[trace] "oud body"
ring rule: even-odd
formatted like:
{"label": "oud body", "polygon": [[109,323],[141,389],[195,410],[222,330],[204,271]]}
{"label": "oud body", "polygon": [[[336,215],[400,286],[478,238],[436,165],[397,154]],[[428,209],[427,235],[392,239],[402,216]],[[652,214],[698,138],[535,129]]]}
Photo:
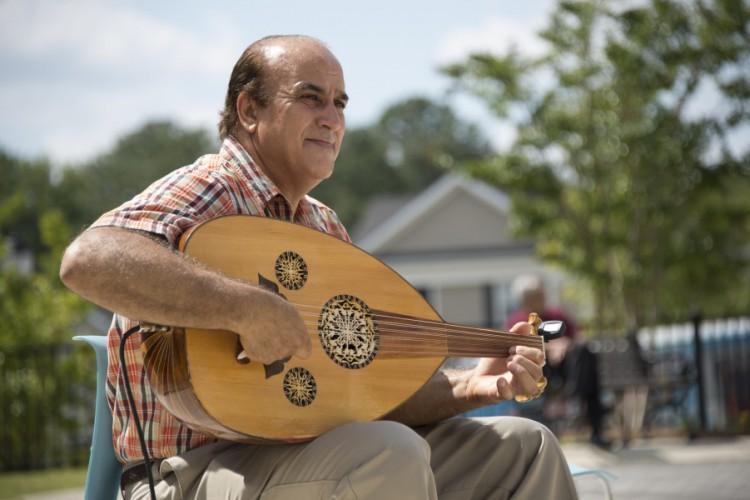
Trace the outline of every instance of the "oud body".
{"label": "oud body", "polygon": [[214,436],[240,442],[292,442],[308,440],[347,422],[377,420],[401,404],[426,383],[448,356],[504,356],[511,345],[528,345],[542,349],[542,337],[524,336],[447,324],[412,286],[382,262],[353,245],[316,230],[273,219],[239,215],[218,218],[193,228],[181,241],[181,250],[191,257],[227,275],[272,290],[297,307],[307,327],[313,346],[309,359],[292,358],[267,365],[251,360],[238,360],[239,346],[237,334],[223,330],[176,329],[144,336],[144,363],[151,384],[168,411],[191,427]]}

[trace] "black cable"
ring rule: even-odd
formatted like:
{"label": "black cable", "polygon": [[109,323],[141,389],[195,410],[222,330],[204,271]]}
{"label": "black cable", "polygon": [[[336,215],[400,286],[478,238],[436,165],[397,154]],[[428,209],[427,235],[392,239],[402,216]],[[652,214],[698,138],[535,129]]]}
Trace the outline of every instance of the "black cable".
{"label": "black cable", "polygon": [[120,369],[124,377],[125,385],[131,412],[135,422],[145,463],[149,485],[151,499],[156,500],[156,496],[155,491],[153,475],[151,467],[151,462],[146,445],[144,434],[138,416],[129,380],[128,371],[125,360],[125,344],[128,337],[139,330],[140,326],[134,326],[122,335],[119,349]]}

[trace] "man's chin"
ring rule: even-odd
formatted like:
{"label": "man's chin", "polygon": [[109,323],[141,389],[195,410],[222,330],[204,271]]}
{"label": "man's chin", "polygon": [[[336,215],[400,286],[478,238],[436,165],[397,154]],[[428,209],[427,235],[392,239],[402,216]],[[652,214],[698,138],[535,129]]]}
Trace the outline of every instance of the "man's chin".
{"label": "man's chin", "polygon": [[321,163],[309,166],[305,169],[310,177],[317,180],[318,183],[329,178],[333,174],[334,168],[334,164],[327,162],[321,162]]}

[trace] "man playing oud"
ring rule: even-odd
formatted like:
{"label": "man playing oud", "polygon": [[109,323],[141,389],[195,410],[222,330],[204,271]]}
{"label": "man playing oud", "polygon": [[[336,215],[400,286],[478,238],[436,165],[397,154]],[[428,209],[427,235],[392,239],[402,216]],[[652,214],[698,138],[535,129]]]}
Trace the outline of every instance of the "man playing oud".
{"label": "man playing oud", "polygon": [[[575,488],[557,441],[546,428],[530,420],[509,417],[484,420],[448,417],[500,400],[538,396],[545,355],[541,350],[523,346],[513,347],[508,358],[483,358],[471,371],[438,373],[407,401],[380,421],[342,425],[304,444],[249,445],[220,440],[187,427],[160,404],[145,375],[139,333],[126,342],[125,366],[119,365],[118,352],[121,334],[142,322],[235,332],[251,360],[269,364],[289,356],[308,357],[312,348],[309,332],[294,306],[265,289],[225,276],[193,261],[175,250],[182,234],[202,222],[229,214],[249,214],[292,221],[350,242],[348,234],[332,210],[306,194],[331,174],[345,131],[344,111],[348,98],[339,61],[319,40],[304,36],[271,36],[252,43],[233,68],[219,127],[222,144],[218,154],[207,155],[161,179],[128,202],[101,217],[68,247],[59,272],[65,284],[84,298],[115,312],[109,332],[108,401],[112,410],[115,451],[125,470],[121,484],[125,500],[150,498],[144,458],[121,372],[128,371],[154,477],[157,497],[161,499],[455,499],[576,499]],[[511,331],[522,334],[531,332],[528,323],[517,323]]]}

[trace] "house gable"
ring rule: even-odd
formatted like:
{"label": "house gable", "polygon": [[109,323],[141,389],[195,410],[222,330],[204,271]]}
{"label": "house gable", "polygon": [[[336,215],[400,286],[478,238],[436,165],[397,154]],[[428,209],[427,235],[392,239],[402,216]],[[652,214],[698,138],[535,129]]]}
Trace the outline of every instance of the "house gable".
{"label": "house gable", "polygon": [[497,248],[514,243],[508,227],[509,202],[504,194],[484,184],[457,176],[446,176],[402,208],[394,218],[383,223],[358,243],[367,250],[377,254],[395,254]]}

